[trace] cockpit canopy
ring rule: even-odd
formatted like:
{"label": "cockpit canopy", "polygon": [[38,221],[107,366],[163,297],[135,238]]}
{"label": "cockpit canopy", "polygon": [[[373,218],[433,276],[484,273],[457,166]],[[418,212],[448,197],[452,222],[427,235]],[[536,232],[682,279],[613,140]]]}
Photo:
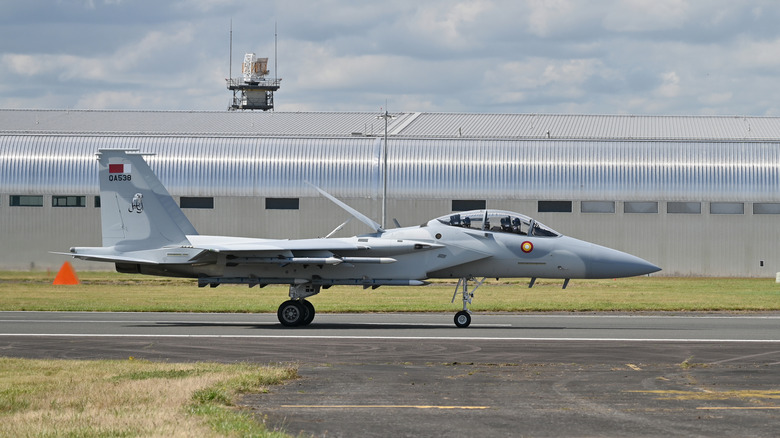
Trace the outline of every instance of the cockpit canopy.
{"label": "cockpit canopy", "polygon": [[527,216],[517,213],[499,210],[474,210],[456,213],[438,218],[437,219],[440,223],[451,226],[497,232],[501,232],[540,237],[556,237],[561,234]]}

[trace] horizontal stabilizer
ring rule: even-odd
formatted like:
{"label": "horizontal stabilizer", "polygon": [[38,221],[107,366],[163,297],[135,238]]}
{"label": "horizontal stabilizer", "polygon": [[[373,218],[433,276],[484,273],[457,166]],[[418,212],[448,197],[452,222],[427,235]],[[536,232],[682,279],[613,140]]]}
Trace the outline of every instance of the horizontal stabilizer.
{"label": "horizontal stabilizer", "polygon": [[117,255],[92,254],[82,253],[50,252],[53,254],[64,255],[68,255],[81,260],[90,261],[113,262],[147,264],[159,264],[159,262],[151,259],[146,258],[132,257]]}
{"label": "horizontal stabilizer", "polygon": [[82,260],[121,263],[128,263],[152,265],[165,264],[189,264],[205,262],[210,262],[209,258],[213,259],[213,255],[208,252],[201,249],[188,247],[167,247],[135,251],[120,251],[113,247],[73,247],[68,253],[58,252],[53,254],[68,255]]}

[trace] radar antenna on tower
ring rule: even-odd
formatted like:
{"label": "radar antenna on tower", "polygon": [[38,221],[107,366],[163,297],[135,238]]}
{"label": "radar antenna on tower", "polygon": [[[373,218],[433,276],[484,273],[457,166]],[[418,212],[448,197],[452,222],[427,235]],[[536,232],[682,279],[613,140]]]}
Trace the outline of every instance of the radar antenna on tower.
{"label": "radar antenna on tower", "polygon": [[[242,65],[242,76],[237,78],[227,78],[227,88],[233,92],[233,97],[228,109],[232,111],[239,110],[273,110],[274,106],[273,92],[280,88],[281,78],[277,78],[275,73],[273,78],[266,77],[269,73],[268,66],[268,58],[257,58],[255,53],[246,53]],[[230,42],[230,63],[232,64],[232,25],[231,21]],[[230,65],[230,74],[232,77],[232,66]]]}

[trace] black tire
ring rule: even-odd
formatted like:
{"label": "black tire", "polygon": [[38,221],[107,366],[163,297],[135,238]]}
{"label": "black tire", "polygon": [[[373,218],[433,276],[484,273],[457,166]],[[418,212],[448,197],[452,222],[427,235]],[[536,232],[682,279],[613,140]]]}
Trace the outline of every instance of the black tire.
{"label": "black tire", "polygon": [[279,320],[282,325],[288,327],[295,327],[301,325],[305,319],[307,313],[304,307],[297,301],[293,300],[289,300],[284,302],[279,306],[277,314]]}
{"label": "black tire", "polygon": [[313,320],[315,316],[315,309],[312,303],[306,300],[300,300],[300,304],[304,307],[305,316],[300,326],[308,326]]}
{"label": "black tire", "polygon": [[465,328],[469,326],[471,322],[471,315],[466,311],[461,311],[455,314],[454,320],[455,324],[458,328]]}

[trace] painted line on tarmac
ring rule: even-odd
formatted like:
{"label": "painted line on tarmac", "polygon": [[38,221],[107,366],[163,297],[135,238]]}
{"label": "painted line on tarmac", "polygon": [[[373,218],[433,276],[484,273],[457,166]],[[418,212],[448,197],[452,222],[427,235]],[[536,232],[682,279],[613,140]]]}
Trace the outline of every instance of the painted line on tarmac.
{"label": "painted line on tarmac", "polygon": [[92,334],[76,333],[72,334],[62,333],[37,333],[33,334],[21,333],[0,333],[0,337],[41,337],[108,338],[112,337],[121,338],[233,338],[240,339],[247,338],[256,339],[345,340],[435,340],[502,341],[569,341],[608,342],[657,342],[680,343],[769,343],[780,344],[780,339],[726,339],[684,338],[680,339],[670,338],[599,338],[577,337],[480,337],[458,336],[354,336],[332,335],[226,335],[192,334]]}
{"label": "painted line on tarmac", "polygon": [[481,410],[490,409],[490,406],[451,406],[429,405],[281,405],[282,408],[295,408],[330,409],[409,409],[429,409],[452,410]]}
{"label": "painted line on tarmac", "polygon": [[[771,352],[766,352],[755,354],[750,355],[731,358],[713,362],[708,363],[712,365],[721,364],[729,362],[742,360],[746,359],[750,359],[763,356],[772,355],[780,353],[780,351],[769,351]],[[772,365],[774,364],[769,364]]]}

